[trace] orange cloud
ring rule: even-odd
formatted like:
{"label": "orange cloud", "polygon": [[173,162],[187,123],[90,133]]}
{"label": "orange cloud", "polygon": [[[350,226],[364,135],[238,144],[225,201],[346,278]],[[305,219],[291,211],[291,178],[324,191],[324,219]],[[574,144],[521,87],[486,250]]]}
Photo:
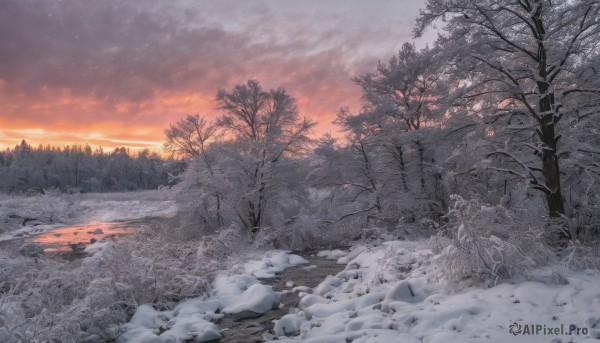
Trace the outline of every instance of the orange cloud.
{"label": "orange cloud", "polygon": [[360,104],[360,90],[350,78],[375,69],[379,58],[386,59],[410,36],[411,19],[417,14],[419,1],[409,3],[375,0],[368,4],[358,1],[334,0],[324,3],[316,0],[282,2],[272,0],[177,2],[162,0],[149,0],[143,3],[108,0],[81,3],[77,0],[41,3],[36,0],[6,0],[0,8],[0,41],[4,43],[0,51],[0,147],[15,146],[22,138],[33,144],[90,144],[107,148],[125,145],[137,150],[147,148],[160,151],[163,139],[163,129],[183,116],[198,113],[213,118],[219,115],[214,98],[218,88],[229,88],[248,79],[257,79],[266,89],[284,85],[298,101],[301,112],[319,122],[314,135],[337,131],[331,124],[340,106],[347,105],[357,110]]}

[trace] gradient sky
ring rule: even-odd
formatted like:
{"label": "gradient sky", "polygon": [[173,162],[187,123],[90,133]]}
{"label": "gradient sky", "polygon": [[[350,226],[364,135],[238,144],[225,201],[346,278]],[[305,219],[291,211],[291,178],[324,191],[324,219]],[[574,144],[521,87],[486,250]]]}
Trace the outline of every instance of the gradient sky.
{"label": "gradient sky", "polygon": [[[314,135],[336,130],[331,123],[339,106],[346,105],[358,110],[361,90],[351,81],[352,77],[374,70],[379,60],[386,61],[407,41],[413,41],[411,32],[414,20],[425,0],[137,0],[0,0],[0,147],[13,146],[23,138],[33,144],[63,145],[77,143],[105,147],[128,146],[134,149],[147,148],[160,152],[165,126],[186,114],[199,113],[213,118],[219,115],[214,99],[218,88],[228,88],[252,78],[258,80],[266,88],[284,85],[299,102],[301,113],[319,121]],[[416,43],[423,46],[427,38]]]}

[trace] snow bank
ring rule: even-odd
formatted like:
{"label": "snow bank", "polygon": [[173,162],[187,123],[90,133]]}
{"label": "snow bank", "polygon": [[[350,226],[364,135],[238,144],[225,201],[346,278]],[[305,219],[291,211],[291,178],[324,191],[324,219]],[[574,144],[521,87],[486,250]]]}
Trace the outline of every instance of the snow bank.
{"label": "snow bank", "polygon": [[[298,312],[286,315],[275,323],[274,331],[278,342],[305,342],[309,343],[326,342],[426,342],[430,343],[471,342],[548,342],[558,338],[565,342],[592,342],[600,338],[600,273],[596,271],[579,272],[563,271],[569,284],[561,285],[530,281],[513,284],[504,284],[491,288],[470,287],[452,291],[441,281],[433,278],[432,252],[424,248],[424,244],[412,242],[389,242],[377,247],[357,247],[338,260],[348,264],[344,271],[325,280],[313,290],[312,294],[303,293]],[[508,327],[517,323],[522,329],[530,324],[568,329],[570,325],[588,329],[586,335],[512,335]]]}
{"label": "snow bank", "polygon": [[213,291],[207,298],[195,298],[184,301],[171,311],[156,311],[148,304],[140,306],[131,321],[122,327],[126,332],[119,338],[118,342],[122,343],[131,342],[180,342],[187,339],[192,339],[196,342],[210,341],[221,337],[218,328],[212,323],[228,314],[235,320],[258,316],[269,310],[280,306],[280,294],[274,291],[272,287],[261,284],[258,278],[274,277],[278,273],[291,266],[308,263],[302,257],[283,251],[270,251],[262,259],[247,262],[240,266],[233,266],[231,270],[242,270],[243,274],[233,274],[226,272],[219,274],[213,282]]}

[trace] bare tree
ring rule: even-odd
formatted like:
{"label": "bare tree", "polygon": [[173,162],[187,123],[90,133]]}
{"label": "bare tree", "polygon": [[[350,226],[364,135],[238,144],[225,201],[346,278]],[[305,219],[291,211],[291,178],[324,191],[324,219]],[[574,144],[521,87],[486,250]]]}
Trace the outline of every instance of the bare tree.
{"label": "bare tree", "polygon": [[165,129],[166,142],[164,144],[165,151],[189,158],[202,158],[210,169],[210,162],[206,153],[207,146],[211,139],[213,139],[217,133],[217,127],[206,119],[197,114],[195,115],[189,115],[174,124],[170,124],[169,128]]}

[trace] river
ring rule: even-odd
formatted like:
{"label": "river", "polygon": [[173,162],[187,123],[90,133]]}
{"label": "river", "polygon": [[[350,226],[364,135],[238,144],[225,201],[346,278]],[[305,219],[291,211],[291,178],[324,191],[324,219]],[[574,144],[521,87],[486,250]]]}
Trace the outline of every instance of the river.
{"label": "river", "polygon": [[61,259],[70,260],[76,259],[85,256],[85,248],[89,245],[95,242],[107,239],[118,240],[137,232],[146,226],[167,222],[173,219],[171,215],[167,217],[148,217],[126,220],[105,222],[95,221],[81,224],[60,226],[31,236],[22,237],[0,242],[0,247],[7,249],[16,249],[26,241],[33,242],[37,244],[43,249],[46,256],[51,257],[57,257]]}

